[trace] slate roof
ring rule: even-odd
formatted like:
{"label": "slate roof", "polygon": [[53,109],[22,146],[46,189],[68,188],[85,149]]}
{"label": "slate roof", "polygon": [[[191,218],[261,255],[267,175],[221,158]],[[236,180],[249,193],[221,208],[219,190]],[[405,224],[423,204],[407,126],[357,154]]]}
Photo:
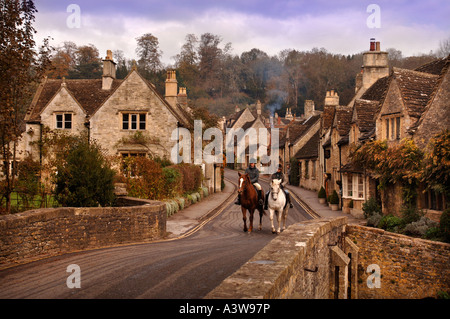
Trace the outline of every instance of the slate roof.
{"label": "slate roof", "polygon": [[367,89],[361,97],[361,99],[382,102],[384,99],[388,90],[391,78],[390,76],[386,76],[377,80],[374,84]]}
{"label": "slate roof", "polygon": [[439,76],[437,75],[405,69],[393,68],[393,76],[396,80],[398,84],[406,110],[411,117],[420,118],[433,92],[438,81]]}
{"label": "slate roof", "polygon": [[282,131],[280,129],[279,142],[280,147],[284,147],[286,141],[287,135],[287,131],[289,128],[289,139],[291,144],[295,144],[315,123],[320,120],[320,115],[314,115],[307,118],[299,120],[293,120],[287,125],[286,129]]}
{"label": "slate roof", "polygon": [[298,159],[305,159],[318,158],[319,154],[318,155],[318,150],[320,138],[320,134],[318,130],[308,141],[295,155],[294,157]]}
{"label": "slate roof", "polygon": [[448,62],[450,55],[446,58],[438,59],[430,62],[419,67],[414,70],[417,71],[436,75],[440,75]]}
{"label": "slate roof", "polygon": [[328,129],[332,126],[335,114],[335,110],[336,110],[335,106],[324,106],[324,109],[322,115],[322,126],[323,130],[327,130]]}
{"label": "slate roof", "polygon": [[352,114],[353,108],[351,107],[345,107],[341,106],[336,108],[336,128],[340,136],[344,136],[348,135],[350,129],[352,118],[353,112]]}
{"label": "slate roof", "polygon": [[[39,86],[25,118],[26,122],[40,122],[40,114],[48,104],[59,91],[64,81],[66,89],[79,104],[81,108],[85,111],[87,117],[92,116],[125,80],[114,79],[110,90],[102,90],[102,79],[51,79],[45,78]],[[192,120],[190,116],[180,105],[172,106],[156,91],[151,83],[144,79],[147,84],[172,112],[183,125],[188,127],[192,126]]]}
{"label": "slate roof", "polygon": [[[124,80],[114,80],[112,86],[112,90],[102,90],[102,79],[66,79],[65,82],[67,89],[78,102],[88,116],[92,115],[115,90]],[[38,89],[35,103],[29,111],[26,120],[29,121],[38,121],[40,118],[40,114],[46,106],[60,89],[63,81],[62,79],[45,79]]]}
{"label": "slate roof", "polygon": [[366,133],[371,131],[375,127],[376,123],[376,117],[380,110],[381,106],[380,102],[360,99],[357,99],[354,104],[354,110],[356,117],[356,123],[361,133]]}

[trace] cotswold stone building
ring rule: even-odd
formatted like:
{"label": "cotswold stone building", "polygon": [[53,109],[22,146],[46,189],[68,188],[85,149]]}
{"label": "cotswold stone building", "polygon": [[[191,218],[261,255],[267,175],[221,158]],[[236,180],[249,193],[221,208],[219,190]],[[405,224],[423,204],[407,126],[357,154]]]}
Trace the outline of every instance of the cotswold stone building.
{"label": "cotswold stone building", "polygon": [[31,143],[40,139],[45,126],[51,130],[63,131],[75,134],[86,131],[90,139],[96,140],[110,155],[128,156],[149,155],[170,158],[170,153],[176,141],[171,139],[173,131],[180,127],[191,127],[192,120],[186,104],[187,99],[185,88],[178,88],[175,71],[169,71],[167,76],[165,97],[161,96],[155,89],[154,85],[142,77],[134,66],[131,72],[122,80],[116,79],[116,64],[112,59],[112,52],[108,50],[107,55],[103,62],[103,79],[51,79],[45,78],[39,86],[25,117],[26,131],[23,135],[21,148],[36,159],[40,158],[40,150],[37,143]]}
{"label": "cotswold stone building", "polygon": [[[376,198],[381,205],[385,214],[400,214],[403,205],[401,185],[390,185],[383,191],[379,190],[377,177],[352,163],[349,157],[350,146],[364,143],[370,140],[386,140],[389,146],[395,145],[405,138],[412,139],[423,150],[434,135],[450,127],[450,56],[424,65],[414,70],[394,68],[389,72],[387,53],[380,51],[380,45],[377,41],[368,52],[364,53],[362,73],[357,75],[356,82],[355,96],[347,106],[340,106],[337,94],[331,91],[327,92],[321,124],[320,143],[320,164],[325,178],[324,183],[328,196],[335,189],[340,196],[342,209],[351,206],[356,216],[362,214],[362,204],[371,197]],[[417,208],[426,210],[431,215],[444,209],[446,200],[442,194],[437,194],[432,191],[424,191],[426,185],[419,185]]]}

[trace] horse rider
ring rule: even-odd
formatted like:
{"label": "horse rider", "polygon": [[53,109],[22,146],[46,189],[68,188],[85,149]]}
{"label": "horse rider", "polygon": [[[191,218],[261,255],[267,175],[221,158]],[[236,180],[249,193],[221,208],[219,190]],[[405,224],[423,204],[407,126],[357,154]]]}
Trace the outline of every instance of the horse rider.
{"label": "horse rider", "polygon": [[[248,174],[251,182],[253,184],[257,191],[258,197],[258,201],[259,205],[263,205],[262,194],[262,189],[259,183],[258,184],[259,174],[259,170],[255,167],[256,160],[252,158],[250,161],[249,167],[245,170],[245,174]],[[238,194],[238,197],[235,203],[237,205],[241,205],[240,202],[240,194]]]}
{"label": "horse rider", "polygon": [[[285,180],[284,175],[282,172],[282,166],[280,163],[278,166],[277,172],[271,175],[271,181],[275,179],[281,179],[280,188],[285,192],[287,204],[288,202],[290,206],[290,208],[293,208],[293,205],[291,201],[290,195],[288,190],[284,188]],[[266,194],[264,204],[264,208],[262,209],[267,210],[268,208],[268,198],[270,191],[270,189],[269,189]]]}

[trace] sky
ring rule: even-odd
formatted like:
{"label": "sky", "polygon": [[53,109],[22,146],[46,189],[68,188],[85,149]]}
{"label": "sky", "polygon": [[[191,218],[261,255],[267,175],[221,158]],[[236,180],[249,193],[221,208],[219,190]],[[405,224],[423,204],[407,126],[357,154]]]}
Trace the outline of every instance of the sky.
{"label": "sky", "polygon": [[122,50],[126,58],[135,59],[136,38],[150,32],[159,39],[159,48],[163,53],[161,59],[165,65],[173,64],[175,55],[179,53],[187,34],[201,35],[208,32],[222,37],[222,46],[231,42],[233,54],[239,55],[256,47],[272,56],[286,49],[306,51],[316,48],[324,48],[329,52],[339,54],[355,54],[368,50],[371,37],[381,42],[381,49],[394,48],[403,52],[403,56],[426,54],[437,50],[441,41],[450,38],[450,0],[337,0],[331,1],[315,0],[106,0],[35,0],[37,11],[35,25],[37,32],[35,39],[38,45],[46,37],[52,37],[51,45],[57,47],[65,41],[71,41],[79,45],[94,44],[99,50],[101,57],[106,57],[106,50]]}

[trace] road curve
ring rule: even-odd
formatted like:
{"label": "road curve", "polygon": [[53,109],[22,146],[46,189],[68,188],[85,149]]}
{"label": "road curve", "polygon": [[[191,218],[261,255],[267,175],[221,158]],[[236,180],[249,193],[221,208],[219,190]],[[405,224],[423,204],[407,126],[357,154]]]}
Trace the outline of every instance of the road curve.
{"label": "road curve", "polygon": [[[271,233],[269,217],[263,217],[263,231],[254,230],[251,234],[243,232],[242,215],[238,206],[230,204],[216,217],[190,236],[178,240],[132,245],[67,254],[42,260],[0,271],[0,299],[17,298],[37,298],[74,299],[113,298],[194,299],[203,297],[246,262],[276,236]],[[66,281],[71,273],[67,272],[67,267],[72,264],[79,265],[81,272],[81,288],[68,288]],[[289,211],[287,225],[311,218],[296,202],[294,208]],[[237,182],[237,172],[226,170],[226,178],[233,182]],[[263,189],[267,190],[268,186],[262,179]]]}

